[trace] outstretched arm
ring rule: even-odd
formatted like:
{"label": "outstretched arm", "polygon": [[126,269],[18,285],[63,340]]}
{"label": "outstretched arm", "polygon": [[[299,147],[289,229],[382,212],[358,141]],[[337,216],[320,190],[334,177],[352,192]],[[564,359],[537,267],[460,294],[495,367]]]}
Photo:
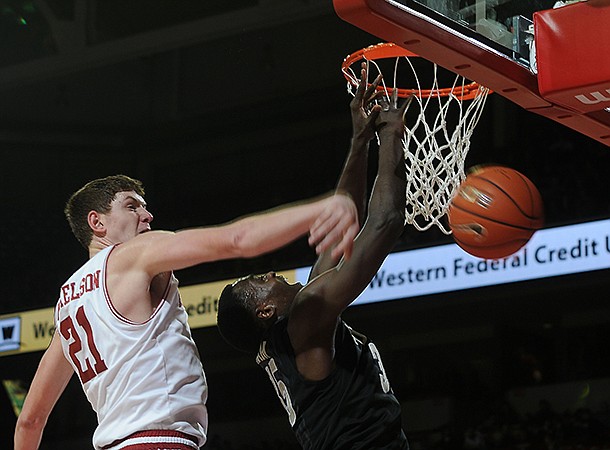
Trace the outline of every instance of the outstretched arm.
{"label": "outstretched arm", "polygon": [[188,229],[174,233],[158,231],[147,232],[136,237],[117,247],[112,256],[113,270],[127,276],[133,272],[140,280],[145,273],[149,279],[159,273],[190,267],[202,263],[226,259],[254,257],[281,248],[310,231],[310,244],[315,245],[318,252],[322,252],[334,245],[333,256],[339,257],[343,254],[350,256],[354,239],[359,229],[356,208],[353,201],[346,195],[336,194],[316,200],[289,205],[246,217],[221,226]]}
{"label": "outstretched arm", "polygon": [[350,195],[356,204],[361,222],[365,219],[367,196],[367,176],[369,143],[375,135],[375,122],[378,118],[381,106],[373,102],[384,93],[375,91],[382,78],[380,74],[367,88],[367,74],[366,63],[362,63],[361,78],[355,95],[350,104],[353,131],[350,150],[337,184],[336,190]]}
{"label": "outstretched arm", "polygon": [[65,358],[62,351],[59,337],[56,334],[42,358],[31,385],[26,396],[23,408],[18,418],[14,436],[14,450],[34,450],[38,449],[47,420],[54,406],[61,395],[73,374],[73,368]]}
{"label": "outstretched arm", "polygon": [[[355,95],[350,104],[353,131],[350,149],[337,184],[336,192],[342,192],[351,196],[357,206],[359,219],[362,223],[365,217],[367,197],[367,177],[369,144],[375,133],[375,122],[379,114],[381,107],[373,102],[383,93],[375,91],[381,80],[381,74],[367,87],[367,76],[366,63],[362,64],[360,83]],[[338,260],[331,252],[324,252],[319,257],[310,273],[309,278],[313,278],[337,264]]]}

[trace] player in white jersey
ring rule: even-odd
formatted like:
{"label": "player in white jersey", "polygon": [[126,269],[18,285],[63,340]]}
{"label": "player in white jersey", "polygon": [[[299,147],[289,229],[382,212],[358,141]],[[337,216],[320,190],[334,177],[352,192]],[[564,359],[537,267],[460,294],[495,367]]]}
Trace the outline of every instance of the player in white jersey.
{"label": "player in white jersey", "polygon": [[42,358],[29,390],[15,429],[15,450],[38,449],[48,417],[75,371],[98,418],[98,425],[93,438],[94,449],[117,450],[185,450],[198,448],[206,442],[207,420],[206,402],[207,389],[203,368],[187,322],[187,315],[181,303],[173,271],[210,261],[256,256],[279,248],[309,232],[309,240],[319,253],[332,248],[337,255],[350,256],[353,240],[358,230],[357,209],[349,197],[339,193],[250,216],[221,226],[191,229],[178,232],[150,231],[151,215],[144,200],[144,190],[140,182],[121,174],[91,181],[71,197],[65,211],[73,233],[89,253],[89,261],[73,274],[61,288],[55,312],[56,333]]}
{"label": "player in white jersey", "polygon": [[[99,252],[82,267],[62,286],[61,295],[56,307],[55,322],[60,334],[64,354],[69,357],[92,407],[98,414],[98,424],[93,441],[96,447],[101,447],[121,436],[129,436],[139,431],[148,429],[153,423],[155,428],[176,430],[193,437],[192,442],[202,445],[207,423],[205,404],[207,393],[201,363],[195,356],[197,352],[187,324],[187,314],[181,304],[175,277],[171,277],[160,302],[148,320],[143,323],[134,322],[116,310],[106,290],[106,268],[108,257],[116,246],[110,246]],[[116,386],[111,391],[108,386]]]}

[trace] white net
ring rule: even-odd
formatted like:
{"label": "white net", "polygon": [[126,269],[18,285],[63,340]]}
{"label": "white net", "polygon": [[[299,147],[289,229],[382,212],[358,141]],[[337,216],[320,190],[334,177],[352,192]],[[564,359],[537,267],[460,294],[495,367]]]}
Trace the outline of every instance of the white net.
{"label": "white net", "polygon": [[[406,200],[406,221],[421,232],[435,225],[445,234],[451,234],[451,230],[442,220],[457,189],[465,178],[464,163],[470,147],[470,139],[474,129],[481,116],[489,89],[467,81],[463,76],[452,73],[451,88],[439,88],[439,72],[436,64],[427,61],[433,71],[426,77],[432,80],[431,86],[423,89],[417,71],[412,62],[411,57],[401,56],[395,58],[393,72],[393,88],[388,87],[384,80],[382,84],[389,99],[392,89],[398,89],[402,97],[410,93],[415,96],[405,115],[405,132],[403,143],[405,154],[407,177]],[[404,66],[409,67],[415,88],[407,90],[398,88],[396,83],[399,76],[399,67],[404,60]],[[372,68],[382,73],[379,61],[369,59],[368,77],[374,79],[377,75]],[[357,78],[353,70],[348,77],[348,90],[353,96],[357,83]]]}

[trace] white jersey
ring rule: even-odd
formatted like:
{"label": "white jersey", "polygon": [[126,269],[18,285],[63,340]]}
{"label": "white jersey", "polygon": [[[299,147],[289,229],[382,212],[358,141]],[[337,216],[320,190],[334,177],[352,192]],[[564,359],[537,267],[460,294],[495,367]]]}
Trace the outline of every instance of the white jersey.
{"label": "white jersey", "polygon": [[158,429],[175,430],[194,436],[201,446],[206,441],[207,419],[207,388],[202,366],[187,320],[187,314],[181,302],[176,278],[172,275],[163,298],[149,319],[143,323],[136,323],[120,315],[113,305],[106,288],[106,270],[107,260],[114,246],[101,251],[74,273],[62,287],[55,311],[56,326],[61,338],[63,352],[79,377],[84,391],[98,418],[98,425],[93,438],[94,448],[99,449],[138,431]]}

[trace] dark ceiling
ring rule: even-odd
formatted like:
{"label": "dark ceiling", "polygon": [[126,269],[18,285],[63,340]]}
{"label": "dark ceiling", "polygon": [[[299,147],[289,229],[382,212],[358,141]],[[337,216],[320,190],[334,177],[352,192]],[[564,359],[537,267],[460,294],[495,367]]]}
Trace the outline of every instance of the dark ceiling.
{"label": "dark ceiling", "polygon": [[[156,228],[173,229],[224,222],[247,213],[326,192],[333,188],[349,143],[351,127],[348,110],[349,99],[339,65],[347,54],[380,40],[338,19],[330,1],[314,0],[221,1],[17,0],[0,2],[0,132],[2,220],[0,249],[3,291],[0,313],[53,305],[58,286],[87,256],[70,234],[61,212],[68,195],[90,179],[115,173],[126,173],[144,180]],[[532,177],[546,199],[549,225],[608,216],[605,176],[610,154],[606,147],[546,119],[528,113],[497,95],[492,95],[475,134],[468,163],[494,162],[510,165]],[[180,274],[181,281],[188,284],[260,270],[288,268],[311,262],[312,254],[301,241],[283,251],[254,260],[207,265]],[[408,229],[402,246],[426,245],[448,240],[437,232],[417,233]]]}

